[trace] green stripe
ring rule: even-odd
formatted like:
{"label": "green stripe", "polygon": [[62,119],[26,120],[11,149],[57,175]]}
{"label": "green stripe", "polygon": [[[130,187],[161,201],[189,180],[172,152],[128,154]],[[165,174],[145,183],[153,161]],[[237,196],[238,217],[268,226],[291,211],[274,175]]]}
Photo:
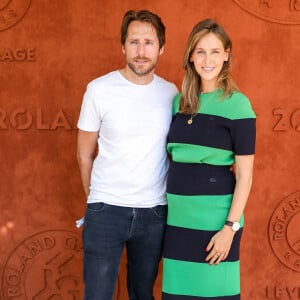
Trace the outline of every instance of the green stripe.
{"label": "green stripe", "polygon": [[202,297],[210,297],[236,295],[240,293],[240,265],[239,261],[235,262],[222,262],[218,265],[213,265],[211,266],[207,263],[200,263],[186,262],[163,258],[163,292],[178,295],[186,295]]}
{"label": "green stripe", "polygon": [[190,144],[176,143],[169,143],[167,146],[167,150],[172,157],[173,161],[177,162],[188,163],[203,163],[215,165],[217,161],[219,165],[229,165],[233,164],[235,160],[233,152],[228,150],[220,149],[209,147]]}
{"label": "green stripe", "polygon": [[214,92],[216,93],[202,94],[200,97],[200,103],[201,101],[200,109],[200,113],[211,114],[233,120],[237,119],[252,118],[256,118],[255,114],[252,109],[251,104],[248,98],[244,95],[238,92],[233,93],[232,97],[227,97],[223,100],[220,100],[221,94],[218,95],[218,91]]}
{"label": "green stripe", "polygon": [[[246,96],[236,90],[231,97],[227,96],[226,98],[222,100],[222,93],[219,89],[215,91],[210,93],[204,94],[199,95],[200,101],[200,106],[198,112],[205,114],[209,114],[218,116],[233,120],[237,119],[252,118],[257,118],[252,108],[249,100]],[[179,111],[179,105],[181,94],[179,94],[174,98],[173,107],[173,115]]]}
{"label": "green stripe", "polygon": [[[193,229],[204,230],[220,230],[224,226],[232,200],[232,194],[226,195],[186,196],[172,194],[168,193],[167,195],[168,203],[168,218],[167,222],[169,225]],[[240,220],[241,227],[244,225],[244,216],[242,216]],[[213,215],[209,213],[207,212],[213,212]]]}
{"label": "green stripe", "polygon": [[182,95],[181,93],[180,93],[176,95],[173,102],[172,114],[175,115],[179,110],[179,105],[180,99]]}

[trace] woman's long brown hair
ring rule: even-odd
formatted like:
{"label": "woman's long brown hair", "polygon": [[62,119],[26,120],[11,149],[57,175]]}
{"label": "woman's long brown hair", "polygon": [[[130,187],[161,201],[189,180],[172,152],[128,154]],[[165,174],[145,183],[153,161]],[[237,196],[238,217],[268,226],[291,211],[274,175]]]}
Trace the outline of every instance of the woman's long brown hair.
{"label": "woman's long brown hair", "polygon": [[194,114],[198,111],[200,103],[199,98],[199,94],[202,88],[201,79],[194,66],[194,63],[189,60],[198,43],[206,34],[211,33],[215,34],[221,41],[226,51],[229,51],[228,61],[224,62],[222,69],[217,79],[217,88],[223,92],[222,100],[223,99],[228,96],[232,95],[233,91],[238,89],[231,75],[231,65],[232,43],[229,37],[221,25],[211,19],[206,19],[196,24],[188,39],[186,47],[184,52],[183,65],[185,72],[182,85],[182,95],[179,108],[180,112],[186,114]]}

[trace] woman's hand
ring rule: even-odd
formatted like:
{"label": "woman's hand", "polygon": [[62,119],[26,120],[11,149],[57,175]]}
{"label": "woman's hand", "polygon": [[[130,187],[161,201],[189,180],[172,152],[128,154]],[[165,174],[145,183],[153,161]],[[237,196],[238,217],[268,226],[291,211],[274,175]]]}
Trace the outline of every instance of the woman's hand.
{"label": "woman's hand", "polygon": [[214,264],[218,265],[220,262],[226,259],[229,253],[232,243],[235,232],[228,226],[225,225],[225,226],[212,237],[208,245],[207,246],[206,251],[209,252],[209,253],[205,260],[211,265]]}

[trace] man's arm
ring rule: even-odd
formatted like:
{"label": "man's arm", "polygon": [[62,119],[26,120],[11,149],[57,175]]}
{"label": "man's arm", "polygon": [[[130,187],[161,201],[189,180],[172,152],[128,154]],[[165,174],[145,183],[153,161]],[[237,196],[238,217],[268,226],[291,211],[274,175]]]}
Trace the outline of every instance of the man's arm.
{"label": "man's arm", "polygon": [[92,165],[97,153],[97,148],[98,132],[90,132],[84,131],[79,129],[78,133],[77,154],[77,159],[81,175],[82,182],[84,191],[88,198],[89,192],[90,181],[91,175]]}

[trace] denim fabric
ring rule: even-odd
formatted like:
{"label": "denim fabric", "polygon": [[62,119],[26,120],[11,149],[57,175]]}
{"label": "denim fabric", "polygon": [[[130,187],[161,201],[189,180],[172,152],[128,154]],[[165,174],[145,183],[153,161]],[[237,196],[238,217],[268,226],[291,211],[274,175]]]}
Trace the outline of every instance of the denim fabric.
{"label": "denim fabric", "polygon": [[153,287],[157,274],[162,251],[162,244],[166,221],[167,210],[167,206],[158,206],[151,208],[132,208],[109,205],[101,202],[87,205],[83,234],[84,256],[84,279],[85,285],[84,300],[112,300],[123,248],[126,247],[127,251],[127,284],[129,300],[153,300]]}

